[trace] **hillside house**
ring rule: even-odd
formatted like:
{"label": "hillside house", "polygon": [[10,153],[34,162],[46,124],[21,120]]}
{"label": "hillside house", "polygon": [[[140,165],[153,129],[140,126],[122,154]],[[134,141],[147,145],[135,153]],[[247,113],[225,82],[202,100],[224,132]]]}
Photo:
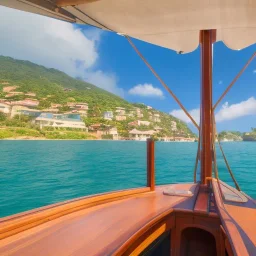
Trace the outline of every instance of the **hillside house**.
{"label": "hillside house", "polygon": [[177,131],[177,123],[175,121],[171,121],[171,131]]}
{"label": "hillside house", "polygon": [[161,122],[160,117],[161,116],[157,113],[154,113],[150,115],[149,118],[152,122]]}
{"label": "hillside house", "polygon": [[129,138],[132,140],[145,141],[149,138],[153,136],[156,132],[157,131],[152,130],[144,131],[140,131],[136,129],[134,129],[129,132]]}
{"label": "hillside house", "polygon": [[111,111],[106,111],[105,113],[104,111],[103,118],[107,120],[112,120],[113,118],[113,112]]}
{"label": "hillside house", "polygon": [[10,104],[8,104],[4,102],[0,102],[0,112],[4,113],[5,114],[10,114],[11,108]]}
{"label": "hillside house", "polygon": [[31,92],[27,93],[24,94],[27,96],[32,97],[36,97],[36,94]]}
{"label": "hillside house", "polygon": [[154,129],[156,132],[159,132],[163,129],[161,127],[157,126],[155,126]]}
{"label": "hillside house", "polygon": [[[3,88],[3,92],[9,93],[10,92],[16,89],[17,88],[19,87],[17,86],[6,86],[4,87]],[[8,84],[10,83],[2,83],[3,85]]]}
{"label": "hillside house", "polygon": [[42,111],[38,110],[21,105],[15,105],[17,104],[13,105],[12,106],[10,112],[10,117],[12,118],[17,115],[25,115],[33,117],[36,117],[40,115]]}
{"label": "hillside house", "polygon": [[101,129],[102,125],[101,123],[96,123],[98,124],[93,124],[88,127],[89,129],[89,131],[97,131]]}
{"label": "hillside house", "polygon": [[118,121],[122,121],[126,120],[127,117],[124,115],[118,115],[114,118]]}
{"label": "hillside house", "polygon": [[75,106],[77,104],[74,102],[69,102],[68,101],[67,106],[71,108]]}
{"label": "hillside house", "polygon": [[57,108],[45,108],[47,109],[43,109],[42,112],[47,112],[58,113],[59,111],[59,109]]}
{"label": "hillside house", "polygon": [[136,108],[136,114],[138,118],[142,118],[143,116],[143,114],[140,108]]}
{"label": "hillside house", "polygon": [[5,94],[5,98],[9,98],[14,96],[23,95],[25,94],[22,92],[11,92],[13,91],[9,92],[6,96]]}
{"label": "hillside house", "polygon": [[75,113],[79,113],[81,116],[86,117],[87,117],[88,111],[89,108],[87,103],[77,103],[76,105],[75,103],[74,110],[71,112]]}
{"label": "hillside house", "polygon": [[150,124],[150,122],[149,121],[145,121],[138,120],[128,123],[128,125],[133,126],[149,126]]}
{"label": "hillside house", "polygon": [[134,117],[135,115],[135,111],[128,111],[130,112],[126,115],[129,117]]}
{"label": "hillside house", "polygon": [[113,127],[109,128],[106,132],[106,134],[111,135],[113,136],[113,140],[118,140],[118,132],[116,127]]}
{"label": "hillside house", "polygon": [[35,119],[35,123],[38,124],[39,124],[41,130],[44,127],[64,128],[71,128],[76,129],[87,130],[86,126],[85,126],[84,122],[82,122],[79,115],[70,115],[58,114],[46,113],[42,113],[40,116]]}
{"label": "hillside house", "polygon": [[35,118],[41,115],[42,112],[38,110],[34,109],[30,109],[29,108],[25,109],[21,109],[16,112],[16,114],[20,115],[24,115],[29,116],[33,118]]}
{"label": "hillside house", "polygon": [[32,107],[37,107],[39,105],[39,101],[38,100],[28,99],[24,99],[26,100],[14,101],[13,100],[12,105],[18,105],[23,106],[30,107],[34,108]]}
{"label": "hillside house", "polygon": [[51,108],[55,108],[54,109],[62,107],[62,104],[51,103]]}
{"label": "hillside house", "polygon": [[88,107],[88,103],[76,103],[75,105],[75,109],[80,110],[88,110],[89,108]]}
{"label": "hillside house", "polygon": [[126,112],[125,108],[120,107],[116,107],[116,111],[115,112],[122,116],[123,114],[124,116]]}
{"label": "hillside house", "polygon": [[147,106],[147,109],[150,110],[153,108],[151,106]]}

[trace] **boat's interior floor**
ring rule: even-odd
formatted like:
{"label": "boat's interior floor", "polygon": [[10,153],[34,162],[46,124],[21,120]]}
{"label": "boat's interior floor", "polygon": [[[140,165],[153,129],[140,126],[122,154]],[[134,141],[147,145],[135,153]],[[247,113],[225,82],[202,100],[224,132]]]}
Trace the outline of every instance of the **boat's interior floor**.
{"label": "boat's interior floor", "polygon": [[[211,193],[209,193],[202,187],[197,184],[179,184],[175,185],[175,189],[180,190],[188,190],[192,192],[192,196],[182,196],[164,195],[163,190],[174,185],[158,186],[155,191],[151,192],[140,193],[127,198],[105,203],[88,208],[76,211],[48,221],[31,228],[3,238],[0,242],[0,255],[105,255],[109,255],[113,254],[124,244],[144,227],[154,220],[159,219],[173,212],[196,213],[215,216],[221,215],[221,220],[233,247],[239,251],[247,251],[251,255],[256,255],[256,237],[254,236],[256,228],[256,208],[252,199],[245,203],[225,203],[223,208],[222,198],[218,192],[216,182],[213,182],[213,188],[216,199],[211,202]],[[12,220],[8,218],[0,223],[0,228],[6,226]],[[240,240],[244,242],[244,248],[240,249]],[[235,243],[232,239],[238,239]],[[244,221],[243,216],[248,219]]]}

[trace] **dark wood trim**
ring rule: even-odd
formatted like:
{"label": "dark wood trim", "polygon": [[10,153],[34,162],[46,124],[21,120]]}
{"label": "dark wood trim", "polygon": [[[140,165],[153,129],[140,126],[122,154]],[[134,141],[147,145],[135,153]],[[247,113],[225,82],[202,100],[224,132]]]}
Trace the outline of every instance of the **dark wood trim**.
{"label": "dark wood trim", "polygon": [[201,181],[203,184],[207,184],[206,177],[212,177],[212,47],[213,37],[212,39],[213,34],[212,30],[204,30],[200,32],[201,50],[201,118],[200,122],[201,142]]}
{"label": "dark wood trim", "polygon": [[154,140],[152,139],[148,139],[147,142],[147,186],[151,188],[150,189],[151,191],[155,190],[155,149]]}
{"label": "dark wood trim", "polygon": [[[157,216],[150,221],[144,226],[141,228],[135,233],[121,246],[112,254],[115,255],[131,255],[127,252],[131,252],[135,250],[139,245],[141,243],[150,236],[151,232],[153,232],[159,228],[164,224],[166,225],[165,227],[165,231],[167,231],[174,227],[175,223],[174,213],[173,209],[170,209]],[[155,239],[157,239],[157,236],[155,236]]]}

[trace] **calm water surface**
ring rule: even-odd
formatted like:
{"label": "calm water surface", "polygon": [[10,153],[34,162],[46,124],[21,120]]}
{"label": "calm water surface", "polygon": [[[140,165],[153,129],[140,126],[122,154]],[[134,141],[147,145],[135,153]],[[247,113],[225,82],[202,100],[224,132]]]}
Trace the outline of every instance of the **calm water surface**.
{"label": "calm water surface", "polygon": [[[108,141],[0,141],[0,216],[1,217],[73,198],[108,191],[142,186],[146,186],[146,143],[127,141],[122,142]],[[156,184],[183,182],[192,182],[197,143],[172,143],[156,142]],[[243,191],[256,199],[256,142],[225,142],[223,147],[234,174]],[[233,185],[219,152],[218,153],[218,163],[220,178],[229,184]]]}

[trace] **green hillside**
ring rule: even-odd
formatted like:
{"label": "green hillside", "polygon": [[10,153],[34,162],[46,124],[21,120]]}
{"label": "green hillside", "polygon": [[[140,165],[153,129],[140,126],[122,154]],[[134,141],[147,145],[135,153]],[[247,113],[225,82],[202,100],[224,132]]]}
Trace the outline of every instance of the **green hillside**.
{"label": "green hillside", "polygon": [[[38,99],[42,99],[48,96],[51,96],[46,100],[41,100],[40,102],[42,107],[46,107],[50,106],[50,103],[58,103],[63,104],[71,101],[80,102],[88,102],[90,109],[98,104],[100,110],[111,109],[119,106],[124,107],[131,107],[128,102],[117,96],[86,82],[75,79],[60,71],[43,67],[27,61],[16,60],[12,58],[0,56],[0,81],[9,82],[10,84],[19,86],[18,91],[25,92],[25,93],[32,92],[36,93]],[[63,91],[63,88],[72,89],[72,91]],[[17,96],[16,99],[22,99],[26,96]]]}
{"label": "green hillside", "polygon": [[218,134],[219,140],[224,141],[242,141],[242,133],[241,133],[238,131],[223,131]]}
{"label": "green hillside", "polygon": [[[4,86],[17,86],[15,91],[20,92],[37,94],[32,98],[39,100],[39,104],[38,109],[43,109],[51,107],[51,103],[61,104],[64,106],[59,109],[62,113],[70,110],[64,105],[68,102],[87,102],[89,107],[88,116],[83,119],[87,126],[97,123],[101,123],[117,127],[119,134],[124,137],[127,137],[129,132],[132,128],[128,126],[128,123],[139,119],[143,121],[149,121],[149,114],[159,114],[161,121],[160,123],[151,122],[150,126],[146,127],[141,126],[135,128],[139,130],[153,129],[157,126],[161,128],[161,132],[157,136],[173,136],[196,137],[185,123],[170,115],[154,109],[148,110],[146,106],[142,104],[132,104],[121,98],[96,86],[71,77],[64,73],[55,69],[48,68],[26,61],[16,60],[9,57],[0,56],[0,98],[5,98],[8,92],[3,92]],[[106,120],[103,119],[103,111],[111,111],[115,112],[115,107],[121,107],[125,108],[126,112],[132,111],[135,107],[140,109],[143,114],[143,118],[131,117],[127,117],[126,121]],[[23,121],[22,125],[18,124],[19,120],[7,120],[0,122],[0,126],[13,126],[24,127],[26,122]],[[23,94],[8,97],[8,100],[22,100],[29,97]],[[177,130],[175,133],[171,131],[171,121],[177,122]],[[29,129],[33,128],[29,123],[28,126]]]}

